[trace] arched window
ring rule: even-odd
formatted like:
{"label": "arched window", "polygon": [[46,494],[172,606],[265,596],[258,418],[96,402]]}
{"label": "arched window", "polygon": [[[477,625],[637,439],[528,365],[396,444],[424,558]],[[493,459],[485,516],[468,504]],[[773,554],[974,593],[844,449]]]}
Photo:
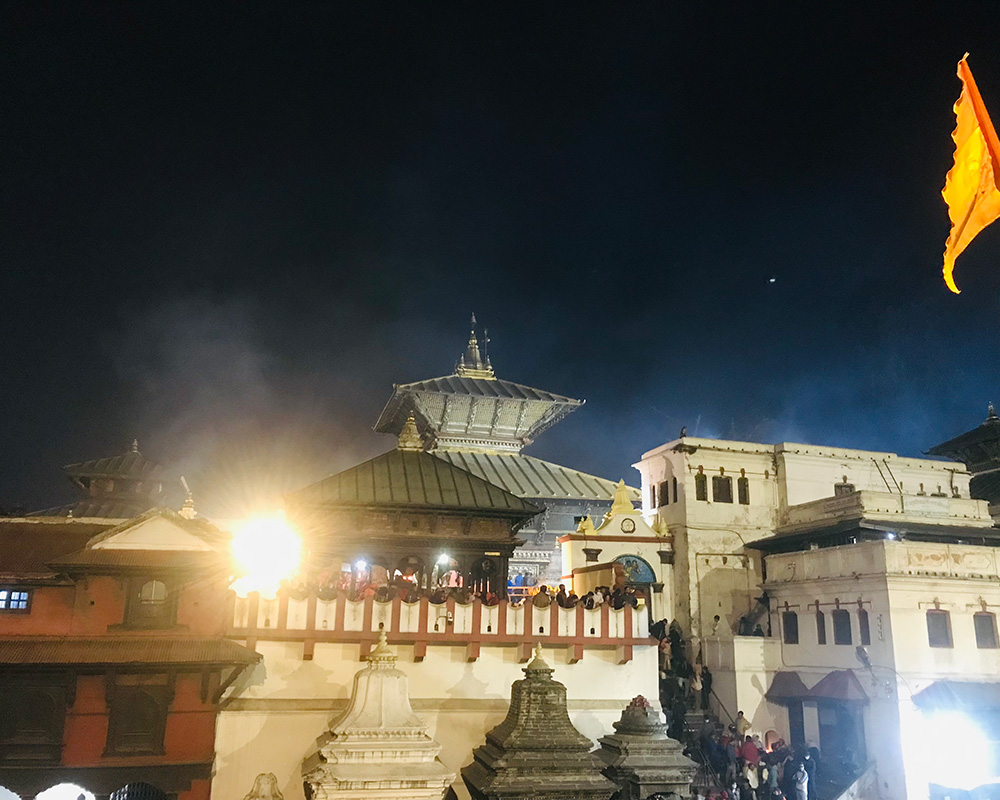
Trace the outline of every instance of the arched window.
{"label": "arched window", "polygon": [[926,613],[926,620],[929,646],[937,648],[949,648],[953,647],[950,624],[950,615],[948,611],[937,609],[929,609]]}
{"label": "arched window", "polygon": [[825,615],[822,611],[818,610],[816,612],[817,638],[817,643],[824,646],[827,642],[826,630]]}
{"label": "arched window", "polygon": [[144,604],[161,604],[167,601],[167,588],[165,583],[157,580],[152,580],[144,583],[140,589],[140,602]]}
{"label": "arched window", "polygon": [[796,611],[786,611],[782,613],[783,640],[785,644],[799,644],[797,617]]}
{"label": "arched window", "polygon": [[160,580],[148,578],[138,578],[131,582],[131,590],[128,598],[125,621],[127,625],[135,627],[152,628],[170,627],[175,623],[176,602],[167,584]]}
{"label": "arched window", "polygon": [[108,754],[123,754],[140,753],[149,754],[162,753],[167,711],[167,687],[162,685],[116,685],[110,711],[107,747]]}
{"label": "arched window", "polygon": [[988,612],[982,611],[975,613],[973,617],[977,646],[980,649],[996,649],[998,645],[996,622],[995,614]]}
{"label": "arched window", "polygon": [[699,473],[695,475],[696,500],[703,501],[708,501],[707,484],[707,476],[703,473]]}
{"label": "arched window", "polygon": [[850,613],[844,609],[837,609],[832,612],[834,636],[834,643],[838,645],[848,645],[852,644],[852,634]]}
{"label": "arched window", "polygon": [[860,640],[861,645],[870,645],[871,643],[869,615],[866,609],[859,609],[858,613]]}

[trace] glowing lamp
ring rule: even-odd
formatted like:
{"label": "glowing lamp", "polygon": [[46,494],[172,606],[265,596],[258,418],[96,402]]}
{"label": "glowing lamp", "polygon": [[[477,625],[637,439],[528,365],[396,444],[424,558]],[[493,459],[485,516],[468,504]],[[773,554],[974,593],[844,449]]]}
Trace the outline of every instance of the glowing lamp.
{"label": "glowing lamp", "polygon": [[437,563],[441,565],[449,564],[451,559],[449,555],[445,554],[441,554],[437,559]]}
{"label": "glowing lamp", "polygon": [[282,581],[294,576],[300,570],[301,540],[286,522],[282,513],[270,516],[254,518],[244,523],[233,535],[231,548],[237,579],[232,586],[239,596],[244,596],[257,591],[263,599],[274,599]]}
{"label": "glowing lamp", "polygon": [[355,566],[358,571],[363,571],[367,569],[367,565],[366,561],[362,560],[358,560],[355,565]]}

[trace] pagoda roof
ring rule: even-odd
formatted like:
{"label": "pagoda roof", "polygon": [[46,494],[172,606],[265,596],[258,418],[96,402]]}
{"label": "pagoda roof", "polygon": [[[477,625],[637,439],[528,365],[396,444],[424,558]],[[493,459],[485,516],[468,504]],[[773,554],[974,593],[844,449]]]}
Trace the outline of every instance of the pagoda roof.
{"label": "pagoda roof", "polygon": [[58,582],[58,572],[48,564],[56,559],[84,547],[91,538],[109,528],[113,523],[97,523],[55,518],[32,517],[28,518],[12,518],[0,520],[0,582]]}
{"label": "pagoda roof", "polygon": [[162,479],[166,476],[165,468],[141,455],[136,441],[128,452],[118,455],[67,465],[62,469],[70,477],[109,477],[135,480]]}
{"label": "pagoda roof", "polygon": [[1000,466],[1000,418],[995,412],[994,407],[990,403],[987,418],[977,427],[928,449],[927,454],[942,456],[963,462],[971,472],[978,472],[988,468]]}
{"label": "pagoda roof", "polygon": [[[612,500],[616,492],[616,483],[606,479],[519,453],[491,453],[457,450],[440,450],[433,453],[438,457],[488,481],[519,497],[531,499],[578,499],[605,502]],[[633,499],[638,500],[641,496],[639,490],[632,487],[626,487]]]}
{"label": "pagoda roof", "polygon": [[140,637],[132,636],[75,637],[49,636],[13,636],[0,638],[0,665],[9,666],[75,665],[80,666],[145,664],[198,665],[249,665],[260,661],[260,655],[234,642],[216,637]]}
{"label": "pagoda roof", "polygon": [[509,381],[492,378],[475,378],[455,374],[412,383],[395,385],[393,393],[374,426],[375,431],[398,435],[409,413],[415,414],[419,429],[441,449],[449,448],[516,451],[532,441],[545,430],[582,405],[584,401],[567,397]]}
{"label": "pagoda roof", "polygon": [[427,452],[411,450],[395,449],[366,462],[326,478],[286,496],[292,503],[307,505],[373,507],[391,507],[397,509],[426,509],[474,512],[527,519],[540,512],[539,508],[501,487]]}

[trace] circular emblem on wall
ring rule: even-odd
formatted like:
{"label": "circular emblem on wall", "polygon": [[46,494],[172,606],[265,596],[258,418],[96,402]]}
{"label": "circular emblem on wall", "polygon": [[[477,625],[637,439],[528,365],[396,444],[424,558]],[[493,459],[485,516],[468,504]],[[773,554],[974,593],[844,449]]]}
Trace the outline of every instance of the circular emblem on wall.
{"label": "circular emblem on wall", "polygon": [[627,518],[621,521],[621,528],[622,532],[626,533],[630,533],[634,532],[636,528],[636,524],[634,520],[629,518]]}

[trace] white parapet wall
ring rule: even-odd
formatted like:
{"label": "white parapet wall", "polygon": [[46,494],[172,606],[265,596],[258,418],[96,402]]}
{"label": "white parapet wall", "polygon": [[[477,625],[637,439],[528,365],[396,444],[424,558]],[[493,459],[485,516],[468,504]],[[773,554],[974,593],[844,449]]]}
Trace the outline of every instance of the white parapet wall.
{"label": "white parapet wall", "polygon": [[[595,611],[508,605],[414,603],[283,598],[268,604],[254,597],[236,601],[230,637],[256,648],[264,660],[229,690],[217,722],[214,797],[244,797],[258,773],[275,773],[285,800],[304,800],[301,770],[303,760],[317,751],[317,742],[347,703],[355,672],[364,667],[364,658],[382,630],[399,657],[396,667],[407,674],[412,708],[428,722],[430,735],[442,745],[441,761],[456,772],[471,762],[473,749],[484,742],[486,733],[506,716],[512,682],[520,679],[534,643],[542,643],[545,658],[555,669],[555,679],[567,685],[569,713],[578,729],[593,740],[613,731],[612,726],[633,696],[642,695],[658,707],[658,647],[645,635],[649,622],[645,608]],[[461,798],[466,794],[460,778],[455,788]]]}

